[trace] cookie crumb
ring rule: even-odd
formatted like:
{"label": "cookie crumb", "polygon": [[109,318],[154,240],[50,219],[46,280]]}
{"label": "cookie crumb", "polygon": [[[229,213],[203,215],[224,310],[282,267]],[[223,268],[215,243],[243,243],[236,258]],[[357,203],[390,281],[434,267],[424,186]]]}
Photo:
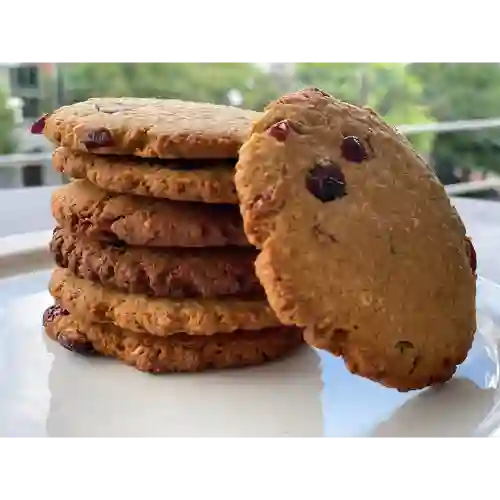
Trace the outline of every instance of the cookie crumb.
{"label": "cookie crumb", "polygon": [[327,231],[323,229],[319,223],[318,223],[313,226],[313,231],[316,237],[321,241],[327,240],[333,243],[338,243],[338,241],[336,237],[332,234],[328,233]]}
{"label": "cookie crumb", "polygon": [[402,353],[409,349],[414,349],[414,344],[408,341],[404,340],[402,341],[398,341],[395,345],[396,348]]}

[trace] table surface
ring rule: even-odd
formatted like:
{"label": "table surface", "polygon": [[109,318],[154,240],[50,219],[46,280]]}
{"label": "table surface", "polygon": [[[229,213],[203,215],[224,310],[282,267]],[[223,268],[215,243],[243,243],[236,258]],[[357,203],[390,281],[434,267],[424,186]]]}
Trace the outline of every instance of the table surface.
{"label": "table surface", "polygon": [[[469,234],[472,238],[478,254],[478,271],[480,275],[500,283],[500,268],[497,264],[500,247],[500,202],[476,200],[463,198],[453,198],[453,202],[463,219]],[[50,209],[50,197],[52,192],[57,186],[48,187],[0,190],[0,238],[6,236],[33,231],[50,230],[54,225]]]}
{"label": "table surface", "polygon": [[[280,363],[271,363],[254,369],[207,373],[200,377],[146,377],[120,363],[74,356],[41,335],[40,318],[45,308],[53,302],[47,290],[50,270],[44,269],[0,281],[0,436],[110,437],[114,436],[259,437],[373,436],[394,437],[417,436],[429,437],[485,435],[500,427],[498,364],[497,351],[492,343],[500,333],[498,309],[500,289],[487,281],[479,280],[478,335],[466,361],[459,368],[456,377],[440,391],[399,393],[349,373],[341,359],[307,348]],[[50,195],[54,188],[34,188],[25,190],[0,191],[0,237],[25,232],[23,237],[8,240],[30,239],[29,231],[50,230],[54,224],[50,212]],[[500,283],[500,271],[495,264],[500,240],[500,203],[457,199],[455,203],[474,239],[479,258],[479,268],[484,276]],[[0,252],[10,245],[5,238],[0,246]],[[0,272],[12,264],[0,264]],[[142,411],[153,406],[155,411]]]}

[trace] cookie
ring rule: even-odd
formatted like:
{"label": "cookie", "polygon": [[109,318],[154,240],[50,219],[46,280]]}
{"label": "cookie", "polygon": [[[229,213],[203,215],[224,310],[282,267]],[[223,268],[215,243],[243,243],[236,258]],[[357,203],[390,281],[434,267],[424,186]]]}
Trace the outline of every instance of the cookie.
{"label": "cookie", "polygon": [[234,168],[235,160],[214,160],[210,161],[145,159],[123,156],[108,156],[74,152],[66,148],[60,147],[53,152],[53,166],[58,171],[76,179],[86,179],[103,189],[119,193],[131,194],[182,201],[190,201],[207,203],[238,204],[234,183]]}
{"label": "cookie", "polygon": [[155,297],[168,297],[174,299],[233,296],[263,298],[264,292],[255,274],[254,263],[257,252],[252,248],[227,247],[213,248],[173,248],[157,249],[142,247],[130,247],[108,243],[73,234],[61,228],[55,228],[50,245],[50,249],[58,266],[69,269],[74,275],[80,278],[100,283],[104,286],[114,288],[127,293],[137,293]]}
{"label": "cookie", "polygon": [[124,154],[142,157],[167,158],[236,158],[239,149],[249,132],[253,121],[260,117],[259,113],[234,107],[204,103],[186,102],[178,100],[170,100],[135,98],[91,98],[89,100],[62,107],[38,120],[32,127],[32,133],[43,133],[51,142],[70,149],[98,154]]}
{"label": "cookie", "polygon": [[371,110],[344,103],[316,89],[309,89],[283,97],[270,104],[240,152],[235,178],[247,238],[261,250],[256,262],[256,271],[273,309],[283,323],[306,327],[305,338],[312,345],[343,357],[350,371],[403,391],[420,388],[448,380],[467,356],[476,328],[475,303],[475,277],[468,260],[471,253],[464,226],[436,176],[406,140]]}
{"label": "cookie", "polygon": [[191,247],[246,246],[250,245],[244,234],[240,212],[237,206],[181,202],[148,198],[140,196],[117,194],[105,191],[85,180],[76,180],[55,190],[52,195],[52,213],[58,224],[73,233],[86,235],[107,241],[126,243],[132,245],[154,247]]}
{"label": "cookie", "polygon": [[258,330],[281,325],[265,299],[244,300],[236,297],[217,299],[195,299],[175,300],[164,298],[153,298],[138,294],[132,295],[105,288],[100,284],[77,278],[67,269],[56,268],[52,274],[49,285],[49,291],[59,304],[77,317],[84,318],[89,322],[102,323],[112,323],[122,328],[140,333],[147,333],[159,336],[166,336],[181,332],[193,335],[211,335],[215,333],[229,333],[239,329]]}
{"label": "cookie", "polygon": [[48,308],[44,314],[44,328],[49,337],[61,344],[66,349],[84,355],[100,354],[119,359],[141,371],[154,373],[177,372],[197,372],[212,369],[221,369],[241,367],[260,364],[281,358],[290,353],[302,344],[302,332],[296,328],[283,326],[257,331],[237,331],[233,335],[217,334],[210,336],[192,336],[182,333],[162,338],[121,329],[111,324],[87,324],[56,305]]}

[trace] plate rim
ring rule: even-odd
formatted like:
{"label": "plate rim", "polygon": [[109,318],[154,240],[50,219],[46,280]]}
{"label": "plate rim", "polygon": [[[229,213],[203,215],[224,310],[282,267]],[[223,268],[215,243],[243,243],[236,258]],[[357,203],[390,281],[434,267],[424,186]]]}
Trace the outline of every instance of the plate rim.
{"label": "plate rim", "polygon": [[38,231],[22,233],[5,236],[0,238],[0,279],[12,277],[46,268],[53,264],[53,260],[50,253],[49,245],[54,230],[43,230]]}

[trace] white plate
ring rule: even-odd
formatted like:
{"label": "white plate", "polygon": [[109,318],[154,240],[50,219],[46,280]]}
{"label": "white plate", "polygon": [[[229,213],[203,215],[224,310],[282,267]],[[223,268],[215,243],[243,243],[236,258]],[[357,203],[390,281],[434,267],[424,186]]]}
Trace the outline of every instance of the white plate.
{"label": "white plate", "polygon": [[113,360],[81,357],[65,350],[44,336],[41,324],[42,312],[52,301],[46,289],[50,273],[44,244],[29,253],[26,248],[34,248],[29,238],[12,252],[0,251],[0,307],[0,436],[258,436],[482,436],[500,434],[499,367],[497,344],[500,340],[500,288],[485,280],[478,280],[478,330],[473,349],[453,380],[441,388],[401,394],[350,374],[341,360],[324,353],[305,347],[297,354],[285,360],[253,368],[209,373],[155,376],[142,373]]}

